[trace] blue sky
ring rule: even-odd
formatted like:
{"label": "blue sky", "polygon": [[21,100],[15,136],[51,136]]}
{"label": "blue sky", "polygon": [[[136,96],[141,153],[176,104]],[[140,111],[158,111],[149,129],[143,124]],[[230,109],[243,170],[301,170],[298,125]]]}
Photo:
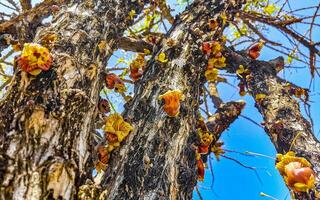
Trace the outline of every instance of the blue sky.
{"label": "blue sky", "polygon": [[[214,159],[211,159],[213,175],[209,169],[206,171],[205,182],[197,184],[202,196],[205,200],[213,199],[222,200],[259,200],[267,197],[260,197],[260,192],[266,193],[280,200],[291,199],[288,190],[284,184],[282,178],[274,166],[274,160],[269,158],[257,156],[248,156],[235,153],[227,153],[226,155],[238,160],[242,163],[249,166],[256,167],[256,173],[249,169],[243,167],[233,161],[223,158],[219,162]],[[223,133],[221,139],[225,144],[223,148],[245,153],[247,151],[254,152],[272,157],[275,157],[276,152],[270,140],[262,128],[243,118],[239,118],[227,131]],[[224,84],[219,86],[219,91],[222,98],[226,101],[244,99],[247,104],[242,114],[249,117],[259,123],[263,120],[255,107],[251,96],[240,97],[236,89],[228,85]],[[300,86],[305,87],[309,87],[310,77],[308,67],[301,69],[286,69],[280,75],[284,78],[291,81]],[[311,107],[315,133],[319,137],[320,124],[319,123],[319,117],[320,107],[315,105],[320,101],[319,88],[319,78],[317,77],[313,84],[311,95]],[[316,1],[308,0],[295,0],[291,5],[293,9],[305,7],[316,4]],[[271,29],[266,34],[267,38],[271,38],[275,41],[287,43],[286,39],[278,32]],[[264,48],[260,59],[265,60],[273,59],[280,54],[267,48]],[[117,95],[110,95],[110,98],[116,107],[118,111],[122,110],[123,100]],[[114,66],[118,58],[123,56],[122,52],[118,51],[109,62],[108,66]],[[184,7],[178,7],[175,0],[168,0],[169,4],[176,9],[175,13],[181,11]],[[305,67],[306,65],[294,61],[293,66]],[[319,29],[315,29],[314,36],[319,37],[320,33]],[[296,28],[302,31],[307,29],[307,26],[300,26]],[[230,83],[237,85],[237,81],[230,79]],[[199,200],[198,195],[194,192],[194,199]],[[131,53],[126,55],[131,58]],[[5,10],[1,6],[0,11]],[[302,15],[307,13],[300,12]],[[214,112],[214,108],[210,111]]]}

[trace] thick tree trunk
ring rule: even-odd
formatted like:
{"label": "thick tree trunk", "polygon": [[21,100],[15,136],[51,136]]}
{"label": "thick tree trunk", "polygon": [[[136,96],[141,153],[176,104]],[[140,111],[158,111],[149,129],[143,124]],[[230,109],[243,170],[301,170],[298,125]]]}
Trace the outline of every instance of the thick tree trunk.
{"label": "thick tree trunk", "polygon": [[[317,189],[319,192],[320,186],[320,144],[319,142],[312,132],[310,124],[301,114],[298,102],[296,101],[288,88],[288,82],[278,77],[277,74],[276,66],[269,62],[254,61],[229,50],[228,55],[230,67],[233,67],[232,72],[241,64],[250,68],[251,73],[251,77],[247,83],[248,89],[254,98],[258,94],[264,94],[267,96],[262,100],[256,100],[256,106],[264,118],[265,128],[278,153],[285,154],[290,150],[296,152],[297,155],[306,158],[311,163],[316,174]],[[300,199],[316,199],[312,190],[310,193],[295,193],[295,198]]]}
{"label": "thick tree trunk", "polygon": [[[161,63],[151,60],[142,79],[136,86],[134,99],[128,103],[125,116],[135,127],[126,140],[119,150],[112,152],[111,161],[102,184],[105,189],[100,197],[106,199],[191,199],[193,189],[197,180],[195,152],[193,145],[197,143],[197,134],[196,130],[199,91],[204,81],[204,71],[207,63],[200,49],[202,43],[207,38],[195,34],[194,30],[208,32],[207,21],[211,18],[225,10],[226,6],[230,10],[240,7],[235,5],[228,5],[229,1],[215,1],[197,0],[176,21],[167,36],[176,42],[176,46],[170,47],[162,41],[162,48],[156,53],[164,52],[170,60],[166,63]],[[186,98],[181,107],[179,116],[173,118],[166,115],[159,100],[159,95],[174,89],[182,90]]]}
{"label": "thick tree trunk", "polygon": [[[0,104],[0,199],[40,199],[53,198],[71,199],[75,198],[78,188],[84,177],[91,175],[86,166],[90,151],[89,142],[90,134],[93,129],[93,120],[95,116],[97,103],[102,81],[102,72],[115,47],[115,41],[131,23],[128,14],[132,9],[139,13],[143,5],[133,1],[103,0],[75,1],[67,8],[62,9],[49,27],[39,30],[35,38],[35,42],[40,41],[41,37],[53,33],[58,36],[58,40],[51,52],[53,56],[54,63],[52,69],[33,78],[17,69],[8,92]],[[99,50],[98,45],[103,39],[106,43],[106,48]]]}

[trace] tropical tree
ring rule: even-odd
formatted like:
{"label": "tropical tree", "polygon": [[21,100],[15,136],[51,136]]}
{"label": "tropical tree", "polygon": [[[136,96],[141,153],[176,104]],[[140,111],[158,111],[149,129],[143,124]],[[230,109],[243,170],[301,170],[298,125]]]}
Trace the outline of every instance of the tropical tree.
{"label": "tropical tree", "polygon": [[[179,1],[186,10],[174,16],[172,8],[180,6],[164,0],[46,0],[39,2],[6,0],[0,3],[4,11],[0,13],[1,89],[3,93],[0,103],[0,194],[3,199],[190,199],[197,182],[204,180],[205,164],[212,152],[217,158],[224,155],[223,143],[219,139],[221,135],[240,115],[245,105],[244,101],[226,101],[219,97],[218,89],[221,85],[232,84],[231,79],[236,79],[240,96],[249,95],[254,98],[257,109],[264,119],[262,125],[278,152],[275,165],[295,199],[319,199],[320,161],[320,144],[313,132],[313,122],[310,114],[303,115],[300,105],[311,106],[309,95],[311,88],[301,88],[278,74],[293,67],[291,63],[305,63],[310,71],[304,76],[315,82],[319,75],[316,59],[320,56],[320,42],[312,39],[320,26],[318,22],[320,3],[292,11],[289,0],[278,1],[254,0],[207,0]],[[258,59],[263,47],[271,49],[280,56],[266,61]],[[268,37],[268,31],[277,31],[285,36],[289,42],[280,42]],[[118,56],[117,62],[111,67],[108,62],[112,56]],[[119,107],[119,98],[125,101],[123,112]],[[301,26],[307,27],[302,34]],[[300,10],[306,11],[302,16]]]}

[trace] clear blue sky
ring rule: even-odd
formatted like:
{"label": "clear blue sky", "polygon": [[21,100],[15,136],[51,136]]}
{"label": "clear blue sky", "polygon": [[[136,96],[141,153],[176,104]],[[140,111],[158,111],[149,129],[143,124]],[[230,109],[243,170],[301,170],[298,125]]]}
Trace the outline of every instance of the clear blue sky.
{"label": "clear blue sky", "polygon": [[[202,197],[206,200],[235,200],[258,200],[266,198],[259,196],[260,192],[266,193],[280,200],[290,199],[288,190],[284,184],[282,178],[274,166],[274,161],[268,158],[247,156],[234,153],[227,153],[226,155],[236,159],[249,166],[256,167],[256,171],[261,180],[261,182],[253,171],[240,166],[236,163],[230,160],[222,158],[219,163],[214,159],[211,160],[213,175],[210,170],[206,170],[205,182],[198,184]],[[274,157],[276,153],[272,144],[263,129],[243,118],[239,118],[222,136],[221,140],[225,142],[224,149],[233,150],[240,152],[250,151]],[[239,97],[237,90],[227,85],[220,85],[219,90],[222,98],[226,101],[244,99],[247,104],[242,115],[248,116],[258,122],[262,121],[261,117],[254,106],[253,100],[250,96]],[[309,87],[310,78],[308,69],[287,69],[280,75],[302,87]],[[315,105],[320,101],[319,88],[319,78],[316,78],[311,95],[312,116],[314,121],[314,130],[317,135],[320,129],[319,118],[320,108]],[[305,0],[295,0],[291,5],[293,9],[317,4],[317,1]],[[277,57],[278,53],[265,48],[262,53],[260,59],[267,60]],[[274,30],[270,30],[266,35],[276,41],[281,42],[285,41],[284,37]],[[123,101],[116,95],[111,95],[110,98],[116,106],[118,110],[122,110]],[[122,52],[117,51],[116,56],[113,56],[108,65],[113,67],[118,57],[123,56]],[[177,6],[176,0],[167,0],[175,8],[177,13],[184,8]],[[306,66],[300,63],[293,63],[294,66]],[[297,28],[302,31],[308,28],[301,26]],[[318,38],[320,31],[318,29],[314,35]],[[231,79],[231,83],[237,86],[237,81]],[[194,193],[194,200],[200,199],[195,192]],[[4,9],[0,7],[0,12]]]}

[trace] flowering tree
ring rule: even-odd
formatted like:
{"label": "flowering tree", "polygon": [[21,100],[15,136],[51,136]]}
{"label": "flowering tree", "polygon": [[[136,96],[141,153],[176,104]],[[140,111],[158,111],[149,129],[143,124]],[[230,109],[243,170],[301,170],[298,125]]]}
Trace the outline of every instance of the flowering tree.
{"label": "flowering tree", "polygon": [[[294,60],[308,64],[312,81],[318,76],[316,59],[319,55],[319,42],[313,40],[312,33],[320,26],[317,21],[320,5],[302,9],[314,11],[310,16],[299,16],[296,10],[290,10],[290,1],[238,0],[207,0],[181,1],[188,6],[182,13],[173,16],[171,8],[165,0],[142,0],[130,1],[108,0],[45,0],[32,7],[31,0],[20,0],[20,4],[8,0],[2,4],[8,12],[0,13],[1,87],[3,96],[0,102],[0,194],[2,199],[74,199],[191,199],[195,185],[204,178],[204,164],[211,152],[218,158],[224,154],[223,143],[218,141],[222,133],[237,119],[245,105],[243,101],[222,102],[217,89],[218,84],[230,83],[224,72],[237,78],[240,95],[251,95],[255,100],[257,109],[264,118],[263,125],[278,153],[275,165],[295,199],[319,199],[320,161],[320,145],[313,133],[311,124],[301,113],[297,99],[309,105],[309,89],[300,87],[276,75]],[[292,47],[276,42],[266,36],[266,26],[278,30],[292,42]],[[108,61],[118,48],[135,53],[131,61],[120,57],[115,67],[108,67]],[[278,52],[280,57],[266,61],[258,60],[262,48],[270,48]],[[121,114],[109,97],[116,93],[125,100],[124,110]],[[308,34],[303,35],[294,27],[308,23]],[[119,62],[125,67],[118,67]]]}

